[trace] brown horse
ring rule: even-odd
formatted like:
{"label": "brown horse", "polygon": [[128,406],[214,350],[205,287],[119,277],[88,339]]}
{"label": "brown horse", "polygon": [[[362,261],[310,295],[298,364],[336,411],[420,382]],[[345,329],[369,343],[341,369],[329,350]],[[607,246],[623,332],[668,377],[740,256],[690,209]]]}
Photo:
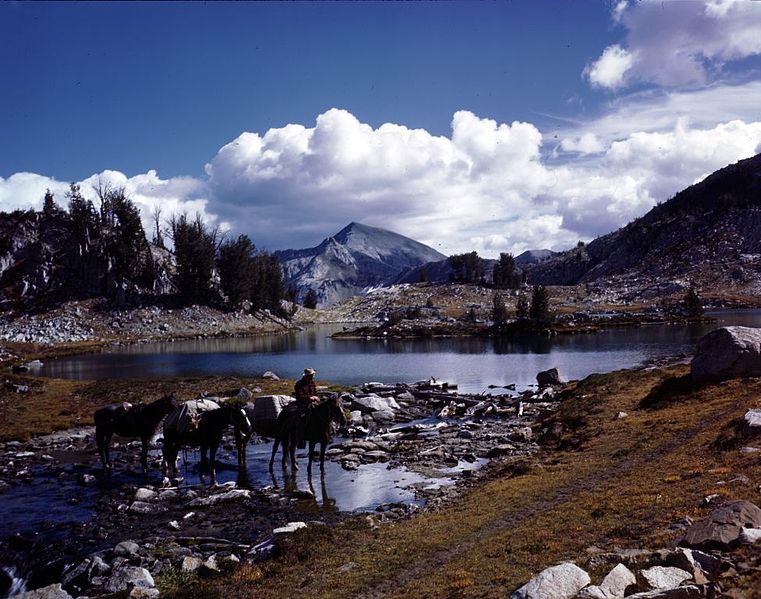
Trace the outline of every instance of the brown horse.
{"label": "brown horse", "polygon": [[122,404],[109,405],[98,409],[94,414],[94,419],[96,430],[96,440],[98,451],[103,467],[107,469],[112,469],[109,450],[111,439],[114,434],[130,438],[139,437],[142,443],[141,460],[143,471],[147,471],[147,461],[148,441],[155,433],[162,419],[179,404],[174,395],[169,395],[150,403],[127,407]]}
{"label": "brown horse", "polygon": [[300,440],[308,441],[309,446],[308,472],[311,472],[315,444],[320,443],[320,470],[324,473],[324,461],[327,444],[332,440],[332,425],[334,421],[342,427],[347,422],[340,397],[334,396],[309,409],[302,439],[300,435],[302,425],[300,421],[302,417],[296,409],[284,409],[279,415],[277,420],[275,437],[269,467],[272,471],[278,446],[282,444],[282,463],[285,468],[287,461],[287,455],[290,454],[292,470],[299,470],[295,455],[297,445]]}
{"label": "brown horse", "polygon": [[[234,427],[236,439],[241,438],[248,440],[251,435],[251,424],[245,412],[240,406],[224,405],[219,408],[199,413],[197,427],[182,433],[165,426],[164,431],[164,437],[163,456],[165,473],[176,474],[176,466],[178,454],[181,447],[188,445],[200,446],[201,456],[200,471],[202,476],[207,466],[210,473],[210,481],[212,485],[216,484],[216,454],[224,433],[231,423]],[[245,444],[238,446],[238,462],[240,467],[241,463],[240,452],[245,452]]]}

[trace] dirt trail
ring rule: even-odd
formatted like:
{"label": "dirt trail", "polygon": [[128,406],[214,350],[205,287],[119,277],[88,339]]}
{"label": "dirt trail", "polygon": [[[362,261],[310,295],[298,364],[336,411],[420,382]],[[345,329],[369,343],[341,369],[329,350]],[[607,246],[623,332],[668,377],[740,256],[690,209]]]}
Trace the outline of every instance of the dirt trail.
{"label": "dirt trail", "polygon": [[567,500],[581,492],[593,489],[600,489],[602,484],[619,477],[626,471],[632,471],[647,463],[651,463],[678,448],[688,440],[739,409],[742,402],[736,402],[730,407],[690,428],[685,429],[655,450],[634,460],[623,460],[607,469],[575,481],[574,483],[556,489],[551,497],[534,503],[531,507],[512,513],[503,519],[492,521],[487,525],[471,531],[467,541],[461,542],[455,546],[421,558],[415,562],[406,564],[404,568],[394,576],[358,595],[363,599],[374,599],[391,596],[408,597],[416,595],[410,586],[416,579],[424,577],[463,556],[469,551],[490,538],[522,524],[535,517],[563,505]]}

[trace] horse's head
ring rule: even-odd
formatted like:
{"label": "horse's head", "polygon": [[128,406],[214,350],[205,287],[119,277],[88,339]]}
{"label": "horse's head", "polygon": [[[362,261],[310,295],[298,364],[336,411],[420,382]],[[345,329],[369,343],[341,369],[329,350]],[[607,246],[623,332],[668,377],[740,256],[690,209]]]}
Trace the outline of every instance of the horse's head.
{"label": "horse's head", "polygon": [[164,409],[165,413],[170,413],[180,406],[182,402],[172,393],[165,396],[160,400]]}
{"label": "horse's head", "polygon": [[348,423],[341,398],[337,394],[328,400],[330,408],[330,419],[341,427],[345,426]]}

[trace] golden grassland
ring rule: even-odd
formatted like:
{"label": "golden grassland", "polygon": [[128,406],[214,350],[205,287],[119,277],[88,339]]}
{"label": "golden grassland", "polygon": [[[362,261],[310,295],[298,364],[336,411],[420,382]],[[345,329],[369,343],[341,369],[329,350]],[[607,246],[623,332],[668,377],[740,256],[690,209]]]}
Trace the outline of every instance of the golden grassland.
{"label": "golden grassland", "polygon": [[[242,567],[231,575],[184,585],[169,596],[219,598],[306,596],[313,597],[503,597],[539,571],[562,560],[584,558],[587,548],[663,548],[672,545],[680,533],[668,526],[684,516],[700,518],[711,509],[701,505],[703,497],[714,492],[728,498],[758,501],[757,483],[761,480],[761,463],[757,455],[715,448],[716,440],[732,436],[732,423],[748,409],[761,404],[761,380],[735,381],[696,388],[683,384],[659,385],[667,378],[684,377],[685,365],[657,371],[626,371],[592,376],[572,386],[560,412],[551,418],[568,426],[559,444],[575,449],[547,450],[531,461],[501,465],[488,480],[466,491],[460,499],[441,509],[403,521],[371,528],[362,515],[332,529],[314,527],[302,530],[283,543],[278,560]],[[751,599],[761,597],[761,573],[734,582]],[[752,484],[725,483],[740,474],[747,476]],[[640,408],[640,402],[652,391],[649,409]],[[628,412],[628,418],[615,419],[618,411]]]}

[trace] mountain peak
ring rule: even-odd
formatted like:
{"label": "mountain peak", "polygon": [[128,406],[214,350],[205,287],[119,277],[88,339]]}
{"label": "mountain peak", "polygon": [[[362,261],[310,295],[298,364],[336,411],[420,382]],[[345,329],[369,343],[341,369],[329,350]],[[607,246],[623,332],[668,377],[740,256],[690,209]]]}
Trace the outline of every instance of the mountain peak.
{"label": "mountain peak", "polygon": [[391,283],[403,270],[441,260],[446,257],[430,247],[392,231],[352,221],[335,235],[328,237],[316,248],[301,250],[288,250],[276,253],[282,262],[286,283],[295,286],[303,296],[308,288],[316,290],[321,305],[328,305],[360,293],[367,288]]}

